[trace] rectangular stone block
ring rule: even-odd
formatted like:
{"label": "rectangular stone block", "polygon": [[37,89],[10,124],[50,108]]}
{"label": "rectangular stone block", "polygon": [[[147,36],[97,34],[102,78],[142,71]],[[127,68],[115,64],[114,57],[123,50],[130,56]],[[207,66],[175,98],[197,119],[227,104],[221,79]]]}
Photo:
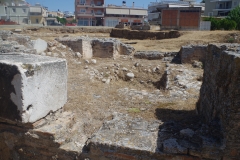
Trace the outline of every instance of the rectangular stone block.
{"label": "rectangular stone block", "polygon": [[205,62],[207,51],[207,45],[191,45],[187,46],[182,46],[182,47],[179,53],[181,59],[181,63],[191,63],[196,60],[197,61]]}
{"label": "rectangular stone block", "polygon": [[58,110],[60,108],[66,103],[67,99],[67,65],[66,60],[62,59],[42,56],[23,54],[10,53],[6,54],[1,54],[0,57],[0,117],[6,119],[12,120],[24,123],[31,123],[36,121],[46,116],[49,112]]}

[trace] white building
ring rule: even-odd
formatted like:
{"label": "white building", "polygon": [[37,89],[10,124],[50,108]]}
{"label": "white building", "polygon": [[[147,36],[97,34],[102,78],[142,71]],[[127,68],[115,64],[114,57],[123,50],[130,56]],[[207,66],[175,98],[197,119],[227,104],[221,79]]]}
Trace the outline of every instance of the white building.
{"label": "white building", "polygon": [[124,2],[122,6],[112,5],[110,5],[106,6],[105,15],[105,24],[104,24],[105,26],[114,27],[118,24],[120,23],[124,23],[128,25],[136,25],[144,23],[144,19],[146,18],[148,14],[146,9],[138,7],[135,7],[134,2],[131,7],[127,7],[125,3]]}
{"label": "white building", "polygon": [[0,4],[0,19],[3,20],[8,21],[12,21],[18,24],[28,24],[29,18],[29,7],[25,0],[2,0]]}
{"label": "white building", "polygon": [[236,7],[240,5],[240,0],[205,0],[206,9],[205,10],[204,15],[207,16],[227,16],[230,11]]}

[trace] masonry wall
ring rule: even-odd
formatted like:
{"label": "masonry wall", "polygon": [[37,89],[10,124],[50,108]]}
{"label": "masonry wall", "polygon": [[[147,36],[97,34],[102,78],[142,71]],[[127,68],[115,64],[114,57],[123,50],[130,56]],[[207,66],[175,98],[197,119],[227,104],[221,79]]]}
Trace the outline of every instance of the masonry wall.
{"label": "masonry wall", "polygon": [[206,58],[207,50],[207,45],[190,45],[188,46],[182,46],[180,51],[179,54],[181,62],[182,63],[193,63],[195,61],[199,61],[204,62]]}
{"label": "masonry wall", "polygon": [[201,12],[201,8],[197,7],[187,7],[185,8],[181,8],[167,9],[163,9],[161,13],[162,20],[161,25],[162,23],[161,28],[162,30],[169,29],[189,30],[198,30],[200,25]]}
{"label": "masonry wall", "polygon": [[239,123],[240,121],[240,85],[240,51],[239,53],[240,45],[238,44],[210,44],[208,47],[208,53],[206,56],[204,71],[203,82],[200,93],[199,103],[197,108],[197,112],[204,118],[206,122],[211,123],[220,123],[222,129],[218,132],[222,132],[224,137],[223,142],[224,160],[233,159],[239,159],[240,153],[240,127]]}
{"label": "masonry wall", "polygon": [[154,32],[142,31],[135,30],[119,29],[112,29],[111,33],[110,34],[111,37],[121,38],[132,39],[141,39],[139,40],[146,39],[163,39],[176,38],[180,37],[180,33],[177,31]]}

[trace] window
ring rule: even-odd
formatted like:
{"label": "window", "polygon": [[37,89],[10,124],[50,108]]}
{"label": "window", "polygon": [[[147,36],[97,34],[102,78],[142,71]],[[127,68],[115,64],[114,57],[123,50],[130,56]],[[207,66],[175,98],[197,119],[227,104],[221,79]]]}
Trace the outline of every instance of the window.
{"label": "window", "polygon": [[37,25],[39,22],[39,20],[37,18],[36,21]]}
{"label": "window", "polygon": [[23,9],[23,13],[26,13],[26,9]]}
{"label": "window", "polygon": [[85,13],[87,11],[84,9],[80,9],[80,13]]}
{"label": "window", "polygon": [[234,2],[234,6],[237,6],[237,2],[235,0]]}
{"label": "window", "polygon": [[14,8],[12,8],[12,12],[15,13],[16,13],[16,9]]}
{"label": "window", "polygon": [[102,4],[102,2],[98,1],[97,4],[97,6],[101,6]]}
{"label": "window", "polygon": [[83,5],[86,3],[86,0],[80,0],[80,4]]}
{"label": "window", "polygon": [[7,14],[7,7],[5,7],[5,14]]}
{"label": "window", "polygon": [[79,18],[78,23],[79,26],[89,26],[89,19],[87,18]]}

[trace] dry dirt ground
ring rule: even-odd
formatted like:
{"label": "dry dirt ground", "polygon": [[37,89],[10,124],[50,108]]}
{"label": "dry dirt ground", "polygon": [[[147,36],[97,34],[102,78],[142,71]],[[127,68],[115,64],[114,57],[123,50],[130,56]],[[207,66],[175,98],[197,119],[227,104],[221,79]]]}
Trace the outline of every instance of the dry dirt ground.
{"label": "dry dirt ground", "polygon": [[[97,131],[105,120],[111,118],[113,112],[125,113],[135,117],[142,117],[147,120],[160,119],[171,119],[180,121],[189,116],[194,117],[195,113],[194,109],[199,96],[199,88],[195,89],[181,90],[181,92],[188,91],[188,96],[174,96],[170,94],[171,90],[163,90],[159,88],[158,84],[165,70],[168,63],[162,60],[148,60],[136,59],[131,56],[122,56],[116,59],[104,59],[96,58],[97,64],[86,63],[83,59],[75,57],[68,48],[64,49],[59,48],[59,50],[67,53],[65,58],[68,60],[68,101],[63,110],[73,111],[79,121],[84,121],[83,128],[84,135],[90,136],[93,132]],[[122,42],[129,43],[137,42],[133,45],[136,50],[156,50],[165,52],[172,51],[179,51],[182,45],[195,44],[206,44],[214,42],[220,42],[237,41],[240,32],[232,31],[191,31],[187,32],[181,32],[181,37],[175,39],[155,40],[133,40],[121,39]],[[172,80],[174,86],[174,77],[179,74],[184,74],[189,72],[194,79],[188,80],[192,82],[197,82],[197,77],[202,75],[203,70],[199,68],[193,68],[191,64],[184,65],[174,64],[170,64],[174,74]],[[67,34],[58,34],[46,30],[44,31],[34,32],[34,31],[23,33],[30,36],[34,39],[39,38],[43,39],[49,42],[60,36],[63,36]],[[68,34],[70,36],[106,37],[110,36],[106,33],[79,33],[77,34]],[[125,81],[124,76],[129,70],[135,74],[134,81]],[[103,83],[101,79],[111,79],[109,84]],[[152,68],[158,68],[157,72],[153,72]],[[116,78],[116,71],[120,72]],[[186,112],[174,112],[179,111],[188,111]],[[136,67],[136,63],[140,64]],[[191,114],[185,116],[184,114]]]}

